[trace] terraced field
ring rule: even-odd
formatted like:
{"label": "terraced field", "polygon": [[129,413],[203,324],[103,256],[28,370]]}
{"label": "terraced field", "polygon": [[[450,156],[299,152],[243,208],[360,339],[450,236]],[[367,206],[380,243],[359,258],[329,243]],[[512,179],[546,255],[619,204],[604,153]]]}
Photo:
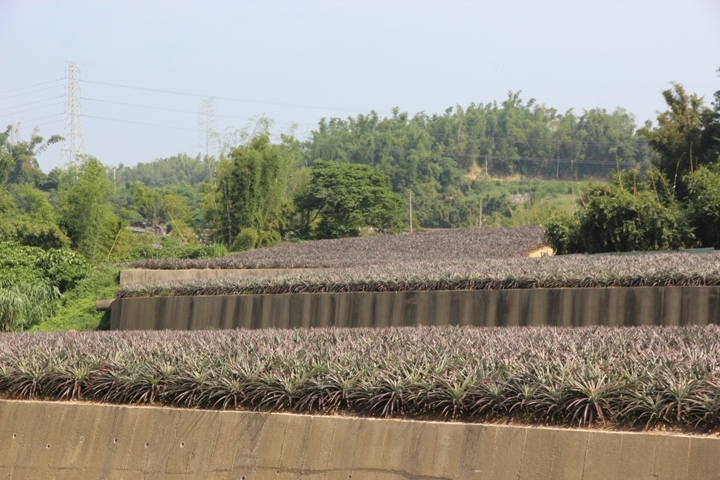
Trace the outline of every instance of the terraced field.
{"label": "terraced field", "polygon": [[511,421],[572,426],[604,425],[631,428],[656,428],[714,430],[720,426],[720,326],[699,327],[585,328],[547,328],[414,327],[382,329],[240,330],[186,332],[165,331],[32,334],[0,334],[0,395],[4,398],[96,401],[123,404],[151,404],[210,409],[245,409],[329,414],[344,413],[366,416],[453,419],[468,421]]}
{"label": "terraced field", "polygon": [[575,255],[535,258],[486,258],[440,262],[395,262],[383,264],[328,269],[250,278],[195,280],[126,286],[117,291],[116,297],[220,295],[283,293],[350,292],[417,291],[440,290],[481,290],[535,288],[637,287],[642,286],[720,286],[720,254],[663,253],[626,256],[597,256]]}
{"label": "terraced field", "polygon": [[425,262],[445,263],[492,258],[522,258],[532,251],[544,245],[544,232],[542,228],[530,227],[519,228],[443,229],[413,234],[383,235],[292,243],[249,251],[218,258],[204,259],[151,259],[125,264],[129,267],[151,269],[196,269],[200,268],[225,269],[302,268],[330,268]]}

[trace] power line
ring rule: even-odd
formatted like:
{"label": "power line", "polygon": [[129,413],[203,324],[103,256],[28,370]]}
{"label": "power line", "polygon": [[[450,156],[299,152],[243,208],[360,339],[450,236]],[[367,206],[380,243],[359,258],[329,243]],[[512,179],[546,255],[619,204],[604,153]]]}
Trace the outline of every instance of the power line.
{"label": "power line", "polygon": [[54,80],[43,82],[37,83],[35,84],[17,88],[0,92],[0,95],[26,89],[28,88],[32,88],[38,86],[45,85],[50,83],[54,83],[63,80],[63,78],[59,78]]}
{"label": "power line", "polygon": [[[96,98],[82,97],[82,100],[139,108],[177,113],[197,115],[196,111],[181,110],[161,107],[131,103],[106,100]],[[580,144],[585,146],[592,145],[608,145],[613,146],[620,145],[620,142],[594,142],[577,140],[567,141],[551,139],[522,139],[522,143],[541,144],[554,144],[558,145],[565,144]],[[475,141],[491,141],[508,140],[512,142],[517,140],[510,137],[498,136],[488,136],[486,137],[468,137],[463,139],[470,142]],[[247,117],[224,115],[215,115],[216,117],[221,118],[248,120],[253,117]],[[455,134],[447,134],[427,132],[430,137],[447,137]],[[643,140],[630,140],[629,143],[634,144],[643,144]],[[160,125],[154,125],[163,128],[179,128]],[[316,124],[298,123],[304,125],[314,125]],[[374,132],[376,136],[380,133]]]}
{"label": "power line", "polygon": [[0,99],[0,100],[4,100],[17,97],[31,94],[43,91],[52,90],[50,89],[55,89],[61,86],[62,85],[58,85],[56,86],[48,87],[32,91],[14,95],[1,98]]}
{"label": "power line", "polygon": [[20,123],[28,123],[48,118],[63,116],[63,113],[59,113],[57,114],[49,115],[32,119],[28,120],[22,119],[21,118]]}
{"label": "power line", "polygon": [[[80,99],[84,100],[118,105],[135,107],[139,108],[178,113],[197,115],[199,113],[196,111],[191,111],[174,109],[144,105],[121,102],[105,100],[83,97]],[[224,115],[214,115],[215,117],[222,118],[227,118],[247,120],[251,119],[251,117],[232,116]]]}
{"label": "power line", "polygon": [[[175,113],[179,113],[197,115],[197,111],[182,110],[138,104],[114,101],[85,97],[81,97],[81,100],[126,106],[161,111],[165,111]],[[221,118],[245,120],[253,120],[254,117],[250,117],[226,115],[213,115],[214,117]],[[302,125],[313,126],[316,124],[288,121],[297,125]]]}
{"label": "power line", "polygon": [[88,115],[82,114],[81,116],[85,118],[99,119],[101,120],[112,121],[122,123],[132,124],[146,126],[150,126],[154,127],[170,129],[188,131],[197,132],[197,129],[192,129],[180,127],[167,126],[163,125],[154,124],[139,122],[117,119]]}
{"label": "power line", "polygon": [[48,101],[64,97],[64,95],[60,95],[60,96],[53,97],[46,99],[27,103],[19,105],[16,105],[12,107],[1,108],[0,111],[6,110],[10,110],[16,108],[25,107],[23,106],[31,105]]}
{"label": "power line", "polygon": [[4,114],[0,114],[0,117],[12,116],[13,115],[18,115],[31,111],[43,109],[63,104],[63,102],[56,102],[56,103],[48,105],[32,108],[17,112],[13,112]]}
{"label": "power line", "polygon": [[61,120],[60,119],[54,120],[34,125],[33,127],[38,127],[55,123],[56,123]]}
{"label": "power line", "polygon": [[356,113],[361,112],[366,112],[367,110],[344,108],[316,106],[297,104],[262,101],[229,97],[182,92],[126,85],[95,81],[83,80],[84,83],[94,84],[122,88],[159,93],[200,98],[206,98],[211,97],[220,100],[264,105],[306,109],[323,110],[339,111]]}

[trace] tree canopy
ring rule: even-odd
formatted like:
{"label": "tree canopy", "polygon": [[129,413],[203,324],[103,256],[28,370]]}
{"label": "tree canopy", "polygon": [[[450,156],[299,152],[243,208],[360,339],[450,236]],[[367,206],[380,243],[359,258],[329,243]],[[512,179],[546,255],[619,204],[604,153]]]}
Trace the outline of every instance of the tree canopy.
{"label": "tree canopy", "polygon": [[383,233],[396,231],[401,227],[404,213],[404,203],[402,198],[391,189],[390,179],[383,173],[366,165],[360,165],[343,162],[333,162],[318,160],[314,164],[308,186],[297,195],[295,201],[300,217],[299,236],[306,238],[335,238],[359,236],[362,228],[370,228]]}
{"label": "tree canopy", "polygon": [[255,240],[250,247],[271,245],[280,243],[285,226],[286,214],[291,201],[287,194],[287,181],[290,163],[290,157],[286,149],[279,145],[272,144],[267,134],[261,134],[252,139],[249,145],[236,147],[231,153],[229,158],[220,161],[214,204],[207,203],[207,216],[214,226],[214,237],[221,243],[231,247],[240,232],[248,229],[254,232]]}
{"label": "tree canopy", "polygon": [[545,223],[548,241],[558,253],[641,251],[698,247],[717,247],[720,243],[720,128],[720,90],[715,93],[714,110],[706,107],[702,98],[686,92],[682,85],[673,82],[672,88],[662,92],[668,109],[658,115],[657,126],[647,125],[640,132],[659,155],[645,179],[640,178],[639,172],[633,170],[615,174],[610,185],[591,185],[581,193],[577,215],[557,214]]}

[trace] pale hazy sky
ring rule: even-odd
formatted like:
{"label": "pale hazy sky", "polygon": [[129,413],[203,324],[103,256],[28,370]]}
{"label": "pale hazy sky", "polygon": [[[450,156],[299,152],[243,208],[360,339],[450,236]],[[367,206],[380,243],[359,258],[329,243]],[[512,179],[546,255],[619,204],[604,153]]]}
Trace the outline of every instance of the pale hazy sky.
{"label": "pale hazy sky", "polygon": [[[196,154],[204,148],[197,117],[203,98],[215,96],[216,130],[244,127],[252,116],[265,115],[274,120],[279,131],[294,121],[301,137],[323,117],[345,117],[374,110],[388,114],[396,105],[401,111],[439,113],[458,104],[502,102],[510,89],[560,111],[623,107],[635,115],[639,126],[665,107],[660,93],[673,80],[710,101],[714,91],[720,90],[720,1],[427,1],[153,1],[68,1],[0,0],[0,125],[20,122],[25,139],[38,124],[42,135],[64,134],[64,73],[68,59],[77,62],[81,71],[82,122],[86,151],[104,163],[132,165],[181,153]],[[40,157],[45,172],[59,164],[60,148],[56,144]],[[127,87],[188,93],[179,95]]]}

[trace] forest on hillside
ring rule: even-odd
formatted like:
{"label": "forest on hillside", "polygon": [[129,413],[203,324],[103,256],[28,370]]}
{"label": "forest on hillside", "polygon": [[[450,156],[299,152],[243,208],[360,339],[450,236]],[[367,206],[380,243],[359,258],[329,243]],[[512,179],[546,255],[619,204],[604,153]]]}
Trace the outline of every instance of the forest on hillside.
{"label": "forest on hillside", "polygon": [[[275,244],[283,241],[350,236],[371,232],[392,232],[410,228],[410,202],[413,229],[482,226],[542,225],[554,214],[577,212],[586,181],[605,182],[623,172],[632,171],[642,180],[659,168],[667,182],[678,184],[674,160],[689,162],[689,170],[716,160],[717,97],[712,108],[677,84],[663,94],[669,109],[658,117],[658,125],[636,125],[634,117],[623,109],[561,113],[532,99],[523,102],[519,92],[510,92],[504,102],[453,107],[440,114],[419,113],[411,116],[396,109],[386,118],[374,113],[345,118],[323,118],[304,140],[290,135],[272,136],[272,121],[262,118],[251,132],[235,132],[234,141],[208,130],[207,144],[216,143],[215,154],[183,154],[129,167],[103,165],[101,159],[83,157],[74,166],[44,174],[38,167],[36,156],[61,137],[45,140],[36,134],[29,140],[10,142],[11,125],[0,137],[0,208],[3,213],[0,240],[45,248],[72,248],[94,262],[152,255],[146,244],[166,243],[175,245],[216,244],[234,250]],[[137,233],[161,233],[159,238]],[[673,139],[686,134],[698,138]]]}
{"label": "forest on hillside", "polygon": [[[519,92],[511,92],[504,102],[449,108],[442,114],[418,114],[411,116],[396,109],[387,118],[374,113],[354,117],[322,119],[306,140],[283,136],[275,141],[289,158],[286,170],[290,190],[295,190],[305,179],[302,172],[312,167],[317,159],[366,165],[383,172],[389,177],[393,191],[402,196],[406,205],[413,196],[414,220],[420,228],[450,228],[483,225],[489,226],[538,225],[555,209],[571,209],[577,194],[577,181],[608,180],[610,172],[630,168],[647,169],[657,157],[631,115],[622,109],[610,112],[597,108],[577,115],[573,110],[560,113],[533,100],[523,101]],[[179,154],[172,157],[130,167],[122,165],[108,170],[116,189],[123,190],[138,182],[150,188],[181,193],[194,211],[195,225],[203,225],[200,206],[202,195],[213,182],[223,158],[229,157],[234,145],[227,146],[216,156]],[[527,196],[519,206],[509,200],[512,194]],[[254,133],[268,133],[270,124],[266,121]],[[123,207],[132,209],[132,198],[125,198]],[[541,179],[555,182],[537,182]]]}

